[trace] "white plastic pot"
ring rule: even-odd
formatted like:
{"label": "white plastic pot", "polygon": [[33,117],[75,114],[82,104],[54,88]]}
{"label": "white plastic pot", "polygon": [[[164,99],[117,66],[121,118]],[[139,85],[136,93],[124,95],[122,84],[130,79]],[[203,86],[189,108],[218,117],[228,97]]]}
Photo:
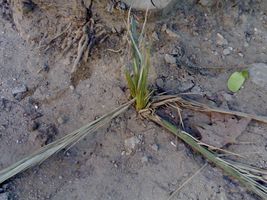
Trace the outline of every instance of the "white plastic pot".
{"label": "white plastic pot", "polygon": [[127,5],[132,7],[132,8],[140,10],[153,9],[162,9],[164,8],[173,1],[177,1],[175,0],[123,0]]}

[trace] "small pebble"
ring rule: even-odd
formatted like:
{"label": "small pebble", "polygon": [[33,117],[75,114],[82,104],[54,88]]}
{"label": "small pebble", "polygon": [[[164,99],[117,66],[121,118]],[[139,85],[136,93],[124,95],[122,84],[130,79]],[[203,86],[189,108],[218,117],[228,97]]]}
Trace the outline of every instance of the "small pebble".
{"label": "small pebble", "polygon": [[21,93],[24,93],[28,91],[26,90],[28,90],[26,85],[22,85],[18,86],[12,89],[12,93],[14,97],[15,96]]}
{"label": "small pebble", "polygon": [[125,147],[129,150],[133,150],[136,146],[136,145],[140,143],[140,139],[138,137],[134,136],[130,138],[129,138],[124,141],[125,145]]}
{"label": "small pebble", "polygon": [[167,28],[167,25],[165,24],[163,24],[161,30],[163,32],[165,32]]}
{"label": "small pebble", "polygon": [[228,45],[228,41],[219,33],[217,33],[216,38],[216,44],[220,46],[227,45]]}
{"label": "small pebble", "polygon": [[58,124],[62,124],[66,123],[67,119],[66,117],[59,116],[61,117],[57,118],[57,120]]}
{"label": "small pebble", "polygon": [[231,54],[231,50],[228,48],[227,48],[223,50],[223,55],[226,55],[224,56],[229,55]]}
{"label": "small pebble", "polygon": [[147,163],[149,160],[150,159],[146,156],[143,156],[141,159],[142,164],[143,163]]}
{"label": "small pebble", "polygon": [[155,144],[151,145],[151,147],[153,150],[158,151],[159,149],[159,145],[158,144]]}
{"label": "small pebble", "polygon": [[244,45],[244,47],[249,47],[249,43],[247,42],[245,42]]}
{"label": "small pebble", "polygon": [[245,56],[241,53],[239,53],[237,54],[241,57],[243,57]]}
{"label": "small pebble", "polygon": [[157,32],[154,31],[152,34],[152,37],[154,41],[159,41],[159,37],[157,33]]}
{"label": "small pebble", "polygon": [[176,64],[176,58],[173,56],[169,54],[165,54],[164,58],[166,63],[171,64]]}
{"label": "small pebble", "polygon": [[74,90],[75,89],[73,85],[71,85],[70,88],[72,90]]}
{"label": "small pebble", "polygon": [[167,32],[168,36],[175,38],[180,38],[179,34],[174,31],[170,30],[171,29],[166,29],[166,34]]}
{"label": "small pebble", "polygon": [[160,88],[163,88],[164,87],[164,83],[163,79],[159,78],[156,80],[156,86]]}

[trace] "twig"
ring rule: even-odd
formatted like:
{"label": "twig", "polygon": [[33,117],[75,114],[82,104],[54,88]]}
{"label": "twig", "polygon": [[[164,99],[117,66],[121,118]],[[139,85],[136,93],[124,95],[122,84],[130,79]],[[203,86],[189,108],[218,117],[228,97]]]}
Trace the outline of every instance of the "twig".
{"label": "twig", "polygon": [[151,105],[152,108],[156,108],[167,104],[168,103],[177,103],[181,108],[185,108],[201,112],[205,112],[209,113],[212,112],[230,115],[233,115],[241,117],[246,118],[252,119],[259,122],[267,123],[267,117],[263,116],[260,116],[246,113],[237,111],[226,110],[212,107],[205,104],[199,103],[199,102],[183,98],[177,95],[161,95],[163,96],[158,96],[154,97],[153,101]]}
{"label": "twig", "polygon": [[171,195],[168,199],[169,200],[171,200],[183,187],[187,184],[195,177],[209,164],[206,163],[199,169],[190,177],[184,182],[183,181],[182,185],[177,188]]}
{"label": "twig", "polygon": [[69,23],[66,29],[65,29],[61,32],[55,36],[51,39],[49,41],[46,45],[43,45],[38,48],[40,49],[44,47],[47,46],[47,47],[44,51],[46,52],[50,47],[51,49],[51,45],[50,44],[65,33],[71,26],[71,23]]}

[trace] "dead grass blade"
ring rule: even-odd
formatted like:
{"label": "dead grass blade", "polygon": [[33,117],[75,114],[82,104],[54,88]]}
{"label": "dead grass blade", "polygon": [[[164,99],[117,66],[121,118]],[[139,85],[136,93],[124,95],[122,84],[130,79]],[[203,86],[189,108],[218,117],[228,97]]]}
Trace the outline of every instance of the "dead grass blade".
{"label": "dead grass blade", "polygon": [[130,105],[134,103],[135,99],[134,99],[120,106],[109,113],[82,127],[67,135],[62,138],[55,141],[41,148],[30,156],[28,156],[14,164],[0,171],[0,184],[19,173],[23,172],[25,170],[41,163],[53,155],[65,148],[67,148],[73,145],[83,138],[87,135],[94,132],[106,124],[119,115],[127,110]]}
{"label": "dead grass blade", "polygon": [[191,176],[184,182],[183,181],[182,185],[177,188],[171,195],[168,199],[169,200],[171,200],[180,190],[198,175],[208,164],[206,163]]}
{"label": "dead grass blade", "polygon": [[185,108],[200,112],[205,112],[209,113],[211,112],[237,116],[254,120],[260,122],[267,123],[267,117],[263,116],[254,115],[242,112],[221,109],[209,106],[205,104],[200,103],[196,101],[190,100],[177,95],[161,95],[163,96],[158,96],[154,97],[150,106],[150,107],[154,109],[161,106],[165,105],[168,103],[174,103],[180,107],[181,108]]}
{"label": "dead grass blade", "polygon": [[165,120],[158,115],[151,113],[146,115],[147,118],[160,125],[168,130],[187,144],[195,151],[203,156],[207,160],[223,170],[229,176],[234,178],[240,182],[244,186],[249,190],[253,192],[263,199],[267,199],[267,189],[266,184],[264,184],[263,180],[266,180],[266,170],[260,169],[246,165],[245,168],[242,164],[235,162],[231,162],[228,160],[221,158],[213,151],[207,148],[202,145],[200,145],[200,141],[195,138],[188,133],[179,129],[176,126]]}

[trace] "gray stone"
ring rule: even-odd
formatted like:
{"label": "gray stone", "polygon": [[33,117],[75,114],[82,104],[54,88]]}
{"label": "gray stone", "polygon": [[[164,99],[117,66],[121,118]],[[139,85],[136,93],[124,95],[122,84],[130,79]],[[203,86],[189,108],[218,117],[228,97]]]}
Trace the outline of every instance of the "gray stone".
{"label": "gray stone", "polygon": [[249,75],[252,82],[261,87],[267,90],[267,64],[263,63],[253,63],[249,69]]}
{"label": "gray stone", "polygon": [[1,193],[0,196],[0,200],[8,200],[8,193]]}
{"label": "gray stone", "polygon": [[141,159],[142,164],[143,163],[147,163],[149,160],[148,156],[143,156]]}
{"label": "gray stone", "polygon": [[125,146],[127,149],[128,150],[133,150],[136,146],[136,145],[140,143],[140,139],[139,141],[138,137],[134,136],[130,138],[129,138],[124,141],[125,145]]}
{"label": "gray stone", "polygon": [[228,48],[227,48],[223,50],[223,55],[226,55],[224,56],[229,55],[231,54],[231,50]]}
{"label": "gray stone", "polygon": [[27,92],[27,86],[25,85],[22,85],[18,86],[12,89],[12,93],[14,97],[15,96],[19,94]]}
{"label": "gray stone", "polygon": [[159,149],[159,145],[158,144],[155,144],[151,145],[151,147],[153,150],[158,151]]}
{"label": "gray stone", "polygon": [[163,24],[161,28],[161,31],[164,32],[165,32],[167,28],[167,24]]}
{"label": "gray stone", "polygon": [[166,30],[167,35],[174,38],[180,38],[179,34],[172,30],[168,28]]}
{"label": "gray stone", "polygon": [[61,116],[57,118],[58,125],[59,124],[63,124],[67,122],[67,117],[65,116]]}
{"label": "gray stone", "polygon": [[74,90],[76,88],[72,85],[71,85],[68,87],[72,90]]}
{"label": "gray stone", "polygon": [[152,34],[152,37],[154,41],[159,41],[159,38],[157,32],[154,31]]}
{"label": "gray stone", "polygon": [[154,1],[148,0],[123,0],[127,5],[132,7],[133,8],[142,10],[151,9],[161,9],[167,7],[167,5],[173,1],[174,0],[152,0]]}
{"label": "gray stone", "polygon": [[164,87],[164,83],[163,79],[159,78],[156,80],[156,83],[157,87],[162,88]]}
{"label": "gray stone", "polygon": [[217,33],[216,38],[216,44],[220,46],[227,45],[228,45],[228,41],[219,33]]}
{"label": "gray stone", "polygon": [[165,54],[164,58],[166,62],[166,63],[171,64],[176,64],[176,58],[173,56],[169,54]]}

